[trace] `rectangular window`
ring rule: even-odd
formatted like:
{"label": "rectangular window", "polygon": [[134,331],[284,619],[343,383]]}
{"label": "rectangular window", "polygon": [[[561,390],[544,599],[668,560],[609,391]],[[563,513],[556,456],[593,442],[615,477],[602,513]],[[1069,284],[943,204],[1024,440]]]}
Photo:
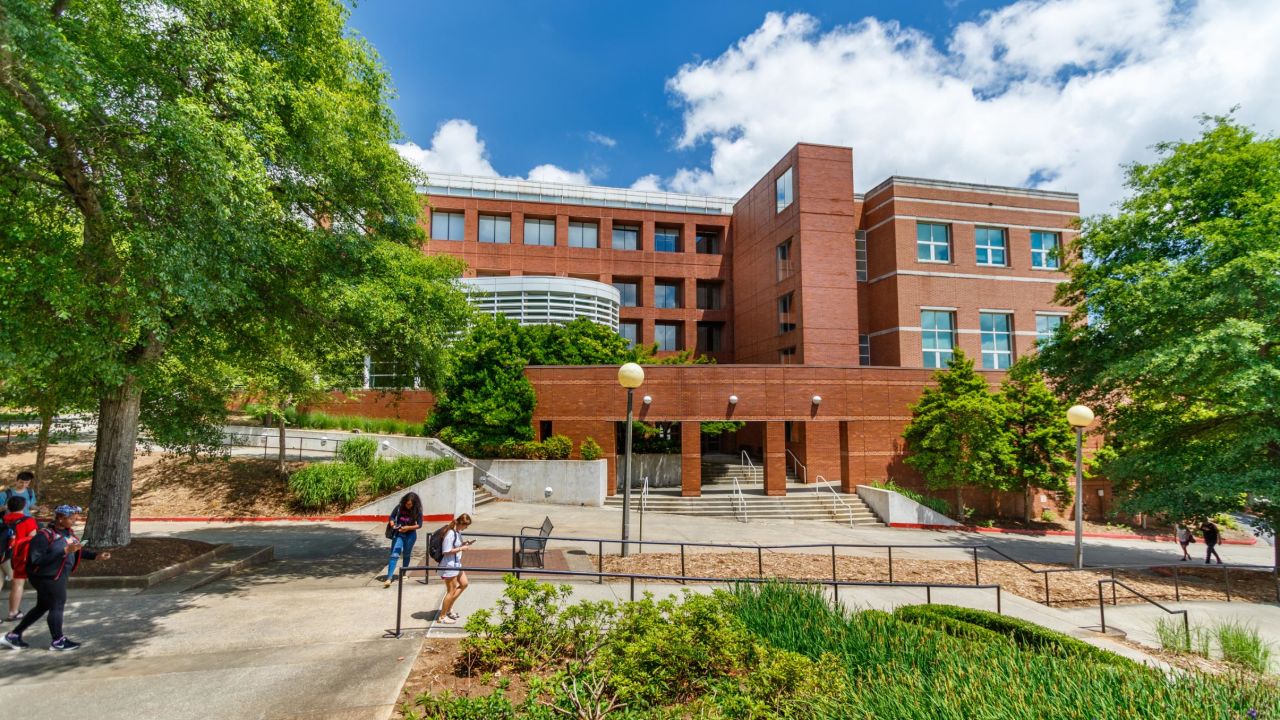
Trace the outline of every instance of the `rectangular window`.
{"label": "rectangular window", "polygon": [[478,221],[478,240],[482,243],[509,244],[510,240],[511,218],[506,216],[480,215]]}
{"label": "rectangular window", "polygon": [[526,218],[524,224],[524,245],[555,246],[555,221],[550,219]]}
{"label": "rectangular window", "polygon": [[792,331],[796,329],[795,319],[793,315],[793,293],[788,293],[779,297],[777,301],[779,329],[779,334],[784,334]]}
{"label": "rectangular window", "polygon": [[1012,362],[1012,320],[1010,314],[1000,313],[980,313],[980,329],[982,353],[982,365],[984,369],[997,370],[1004,370],[1009,368]]}
{"label": "rectangular window", "polygon": [[569,247],[582,248],[598,248],[598,227],[596,223],[575,221],[570,221],[568,229],[568,241]]}
{"label": "rectangular window", "polygon": [[917,260],[925,262],[950,262],[950,227],[947,225],[931,223],[917,223]]}
{"label": "rectangular window", "polygon": [[712,353],[720,352],[723,344],[723,323],[713,322],[700,322],[697,326],[697,352]]}
{"label": "rectangular window", "polygon": [[680,231],[676,228],[655,228],[654,250],[657,252],[679,252],[679,247]]}
{"label": "rectangular window", "polygon": [[855,231],[855,252],[856,278],[858,282],[867,282],[868,276],[867,241],[866,232],[862,230]]}
{"label": "rectangular window", "polygon": [[619,292],[621,296],[620,302],[623,307],[634,307],[638,305],[638,286],[636,282],[615,282],[611,283]]}
{"label": "rectangular window", "polygon": [[678,283],[662,282],[656,282],[654,286],[654,307],[659,308],[676,308],[680,307],[679,296],[680,285]]}
{"label": "rectangular window", "polygon": [[629,349],[635,347],[639,342],[639,323],[625,321],[620,323],[619,328],[619,335],[627,341]]}
{"label": "rectangular window", "polygon": [[951,358],[954,345],[954,313],[949,311],[922,310],[921,315],[921,326],[923,362],[925,368],[944,368]]}
{"label": "rectangular window", "polygon": [[612,248],[616,250],[638,250],[640,230],[639,226],[631,225],[614,225],[612,229]]}
{"label": "rectangular window", "polygon": [[679,325],[671,323],[655,323],[655,339],[658,351],[675,351],[680,350],[679,331]]}
{"label": "rectangular window", "polygon": [[975,231],[975,239],[976,261],[978,265],[991,266],[1007,266],[1007,254],[1006,235],[1004,229],[978,227]]}
{"label": "rectangular window", "polygon": [[554,434],[553,427],[553,421],[547,420],[543,420],[539,422],[539,441],[544,441]]}
{"label": "rectangular window", "polygon": [[368,374],[367,387],[375,389],[386,389],[397,390],[415,387],[416,383],[410,366],[405,364],[392,361],[382,361],[375,358],[368,358],[366,367]]}
{"label": "rectangular window", "polygon": [[788,239],[777,246],[775,250],[776,266],[776,281],[780,281],[788,277],[793,273],[794,269],[792,261],[792,240]]}
{"label": "rectangular window", "polygon": [[443,240],[462,241],[464,237],[464,214],[459,212],[440,212],[432,211],[432,227],[431,231],[432,239]]}
{"label": "rectangular window", "polygon": [[1032,267],[1038,269],[1057,269],[1059,265],[1059,253],[1060,237],[1059,233],[1043,231],[1031,231],[1031,251]]}
{"label": "rectangular window", "polygon": [[1056,314],[1036,314],[1036,341],[1038,344],[1050,342],[1057,330],[1064,320],[1064,316]]}
{"label": "rectangular window", "polygon": [[790,205],[793,200],[793,179],[792,168],[788,168],[776,181],[776,212],[780,212]]}
{"label": "rectangular window", "polygon": [[722,253],[721,244],[721,234],[717,231],[697,231],[695,241],[696,254],[705,254],[718,255]]}
{"label": "rectangular window", "polygon": [[871,365],[871,351],[870,336],[867,334],[859,334],[859,364],[865,367]]}
{"label": "rectangular window", "polygon": [[697,299],[696,297],[697,308],[704,310],[712,310],[721,309],[722,305],[722,284],[718,282],[714,282],[698,281],[696,287]]}
{"label": "rectangular window", "polygon": [[793,346],[790,347],[779,349],[779,363],[784,365],[795,364],[796,360],[796,348]]}

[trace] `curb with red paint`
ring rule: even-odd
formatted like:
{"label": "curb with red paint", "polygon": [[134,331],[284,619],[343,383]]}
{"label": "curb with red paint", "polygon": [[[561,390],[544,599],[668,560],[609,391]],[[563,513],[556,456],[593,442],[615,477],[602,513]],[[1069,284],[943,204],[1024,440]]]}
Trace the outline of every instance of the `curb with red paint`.
{"label": "curb with red paint", "polygon": [[[889,523],[888,527],[909,529],[946,530],[998,534],[1011,534],[1035,536],[1061,536],[1074,537],[1074,532],[1061,530],[1033,530],[979,527],[975,526],[954,526],[908,523]],[[1082,533],[1084,538],[1107,539],[1140,540],[1155,542],[1176,542],[1175,536],[1146,536],[1122,533]],[[1222,539],[1218,544],[1245,545],[1257,545],[1257,537],[1246,540]]]}
{"label": "curb with red paint", "polygon": [[[205,522],[214,523],[219,522],[234,523],[281,522],[384,522],[388,517],[384,515],[344,515],[340,516],[274,516],[252,517],[218,516],[149,517],[133,517],[132,522]],[[452,521],[454,516],[449,514],[424,515],[425,522]]]}

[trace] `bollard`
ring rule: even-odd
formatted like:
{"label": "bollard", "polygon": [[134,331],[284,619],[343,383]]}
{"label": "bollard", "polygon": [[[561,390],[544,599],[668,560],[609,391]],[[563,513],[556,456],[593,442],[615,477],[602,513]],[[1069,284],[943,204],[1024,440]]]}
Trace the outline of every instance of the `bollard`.
{"label": "bollard", "polygon": [[681,585],[686,584],[684,580],[686,576],[685,543],[680,543],[680,555],[681,579]]}
{"label": "bollard", "polygon": [[1179,570],[1178,566],[1173,566],[1173,570],[1175,586],[1175,600],[1180,602],[1180,591]]}
{"label": "bollard", "polygon": [[599,541],[598,546],[598,571],[597,584],[603,584],[603,541]]}
{"label": "bollard", "polygon": [[759,579],[764,579],[763,570],[763,548],[758,546],[758,573]]}
{"label": "bollard", "polygon": [[1100,625],[1101,631],[1104,635],[1106,632],[1105,617],[1105,603],[1103,594],[1102,581],[1098,582],[1098,594],[1100,617]]}
{"label": "bollard", "polygon": [[836,548],[834,544],[831,547],[831,557],[832,579],[833,583],[837,581]]}
{"label": "bollard", "polygon": [[931,604],[931,586],[926,584],[926,600],[927,604]]}
{"label": "bollard", "polygon": [[630,599],[633,603],[635,600],[635,580],[634,576],[629,578],[630,584]]}
{"label": "bollard", "polygon": [[1046,607],[1051,606],[1050,593],[1050,586],[1049,573],[1045,572],[1047,573],[1043,573],[1044,578],[1045,592],[1045,603]]}
{"label": "bollard", "polygon": [[894,582],[893,567],[893,547],[889,545],[888,550],[888,559],[889,581],[890,585]]}
{"label": "bollard", "polygon": [[1002,603],[1001,586],[997,584],[996,589],[996,608],[997,614],[1002,614]]}
{"label": "bollard", "polygon": [[404,568],[402,567],[398,576],[397,591],[396,618],[395,637],[400,638],[402,633],[401,624],[403,590]]}
{"label": "bollard", "polygon": [[978,548],[974,546],[973,550],[974,572],[974,582],[975,586],[980,584],[979,577]]}

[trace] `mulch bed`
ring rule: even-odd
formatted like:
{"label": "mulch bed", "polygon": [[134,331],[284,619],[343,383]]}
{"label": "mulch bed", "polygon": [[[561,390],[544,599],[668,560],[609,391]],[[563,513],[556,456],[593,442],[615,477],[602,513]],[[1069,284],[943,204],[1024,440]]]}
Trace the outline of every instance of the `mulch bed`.
{"label": "mulch bed", "polygon": [[75,577],[112,577],[145,575],[194,558],[211,551],[215,546],[209,543],[186,539],[170,538],[136,538],[127,546],[110,550],[111,558],[106,560],[98,559],[82,562],[75,573]]}
{"label": "mulch bed", "polygon": [[[974,585],[973,561],[894,559],[894,582],[909,582]],[[725,553],[698,552],[686,554],[684,575],[727,579],[759,577],[759,561],[755,552]],[[978,577],[981,584],[1000,584],[1003,590],[1037,602],[1045,600],[1045,576],[1005,561],[979,560]],[[1050,576],[1050,599],[1053,606],[1084,607],[1097,605],[1098,581],[1111,578],[1110,571],[1053,572]],[[764,576],[800,580],[830,580],[832,576],[830,555],[766,552],[763,556]],[[1180,595],[1183,600],[1226,600],[1222,569],[1190,566],[1179,570]],[[605,555],[605,571],[663,575],[680,575],[680,555],[668,553],[647,553],[625,557]],[[1232,599],[1273,603],[1276,599],[1276,580],[1267,572],[1232,570],[1230,574]],[[889,582],[886,558],[837,556],[836,578],[846,581]],[[1114,578],[1157,600],[1173,600],[1176,594],[1173,577],[1150,571],[1117,571]],[[1123,603],[1144,602],[1122,588],[1116,589],[1116,601]],[[1064,565],[1027,564],[1036,569],[1066,568]],[[1108,584],[1104,596],[1112,597]]]}
{"label": "mulch bed", "polygon": [[[967,521],[969,525],[981,528],[995,528],[1007,530],[1018,530],[1034,532],[1059,531],[1074,532],[1074,520],[1070,518],[1061,518],[1051,522],[1037,520],[1027,523],[1020,520],[998,517],[975,517]],[[1121,534],[1149,538],[1166,538],[1175,535],[1175,529],[1171,527],[1151,525],[1147,528],[1119,523],[1101,523],[1084,519],[1082,524],[1084,534]],[[1221,530],[1223,539],[1248,541],[1255,537],[1250,532],[1243,530],[1234,530],[1223,527]]]}
{"label": "mulch bed", "polygon": [[522,674],[487,673],[472,677],[459,676],[454,667],[460,652],[459,645],[461,638],[437,638],[429,637],[424,639],[423,645],[398,699],[394,718],[408,717],[401,711],[408,705],[411,710],[414,699],[423,694],[439,696],[447,692],[454,696],[476,697],[489,695],[502,684],[505,688],[506,696],[514,702],[522,702],[528,695],[528,682]]}

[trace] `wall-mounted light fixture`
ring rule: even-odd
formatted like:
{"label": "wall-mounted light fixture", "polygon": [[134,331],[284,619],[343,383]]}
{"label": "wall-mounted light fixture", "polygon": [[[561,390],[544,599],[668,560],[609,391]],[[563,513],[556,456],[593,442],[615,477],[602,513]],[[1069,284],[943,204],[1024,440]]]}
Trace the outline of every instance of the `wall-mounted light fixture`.
{"label": "wall-mounted light fixture", "polygon": [[650,405],[652,401],[652,397],[648,395],[644,395],[646,396],[643,396],[642,401],[644,405]]}
{"label": "wall-mounted light fixture", "polygon": [[822,400],[821,396],[817,395],[813,395],[811,399],[812,405],[819,405]]}
{"label": "wall-mounted light fixture", "polygon": [[738,401],[738,396],[731,394],[728,399],[729,404],[736,405]]}

